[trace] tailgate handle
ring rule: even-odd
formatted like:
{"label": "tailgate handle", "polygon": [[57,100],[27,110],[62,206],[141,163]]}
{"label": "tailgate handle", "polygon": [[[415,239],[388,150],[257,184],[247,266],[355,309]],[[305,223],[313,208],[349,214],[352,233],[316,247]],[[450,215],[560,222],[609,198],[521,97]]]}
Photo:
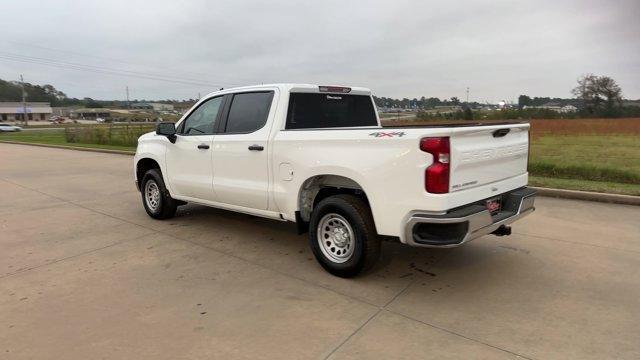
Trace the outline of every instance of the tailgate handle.
{"label": "tailgate handle", "polygon": [[509,133],[510,131],[509,127],[504,129],[500,129],[496,130],[493,132],[493,136],[494,138],[503,137]]}

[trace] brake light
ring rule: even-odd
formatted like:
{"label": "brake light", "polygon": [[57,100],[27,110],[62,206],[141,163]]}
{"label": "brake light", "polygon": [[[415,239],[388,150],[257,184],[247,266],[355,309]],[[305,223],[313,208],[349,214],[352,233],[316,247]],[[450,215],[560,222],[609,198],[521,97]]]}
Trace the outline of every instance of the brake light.
{"label": "brake light", "polygon": [[450,162],[450,146],[449,137],[430,137],[421,139],[420,145],[420,149],[425,152],[430,153],[433,157],[433,164],[428,167],[425,172],[425,188],[427,192],[439,194],[449,192]]}
{"label": "brake light", "polygon": [[352,88],[347,87],[329,86],[319,86],[319,92],[342,93],[350,93],[351,89]]}

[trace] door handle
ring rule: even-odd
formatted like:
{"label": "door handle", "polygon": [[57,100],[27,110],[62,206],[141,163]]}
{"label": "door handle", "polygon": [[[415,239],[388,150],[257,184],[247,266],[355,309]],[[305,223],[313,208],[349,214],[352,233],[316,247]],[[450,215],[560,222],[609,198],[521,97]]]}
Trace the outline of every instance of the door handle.
{"label": "door handle", "polygon": [[254,144],[249,146],[248,149],[252,151],[263,151],[264,149],[264,147],[263,146]]}
{"label": "door handle", "polygon": [[199,149],[209,149],[210,147],[210,146],[205,144],[201,144],[196,147]]}
{"label": "door handle", "polygon": [[506,136],[510,131],[510,129],[508,128],[504,129],[500,129],[496,130],[492,133],[494,138],[502,137]]}

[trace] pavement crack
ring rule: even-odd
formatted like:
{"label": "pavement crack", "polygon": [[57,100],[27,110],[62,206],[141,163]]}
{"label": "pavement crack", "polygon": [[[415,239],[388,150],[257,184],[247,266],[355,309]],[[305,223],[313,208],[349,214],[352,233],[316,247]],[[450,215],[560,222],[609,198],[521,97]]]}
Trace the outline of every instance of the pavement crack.
{"label": "pavement crack", "polygon": [[471,341],[493,348],[500,351],[505,352],[518,357],[530,360],[534,360],[534,358],[491,344],[459,333],[440,326],[424,321],[411,317],[399,312],[385,308],[383,310],[395,315],[400,316],[411,321],[414,321],[433,328],[465,339]]}
{"label": "pavement crack", "polygon": [[324,357],[325,360],[329,358],[339,349],[345,344],[356,334],[363,328],[372,320],[377,316],[383,311],[383,308],[378,308],[378,310],[373,314],[363,323],[357,328],[339,344],[332,350],[330,351],[328,355]]}
{"label": "pavement crack", "polygon": [[21,274],[28,271],[37,269],[51,265],[71,259],[77,258],[86,255],[118,245],[125,242],[135,240],[143,237],[149,235],[149,233],[132,238],[128,238],[97,248],[92,249],[76,254],[65,257],[51,261],[41,264],[21,269],[17,271],[8,274],[0,275],[0,279],[2,279]]}
{"label": "pavement crack", "polygon": [[640,251],[628,249],[621,249],[619,248],[587,243],[568,240],[550,237],[519,232],[514,232],[514,234],[524,236],[528,236],[532,237],[546,240],[563,242],[572,244],[598,248],[611,250],[618,251],[636,253],[640,253]]}
{"label": "pavement crack", "polygon": [[[385,309],[399,297],[403,294],[418,280],[418,276],[414,276],[412,280],[410,280],[406,286],[401,289],[398,293],[394,295],[392,299],[391,299],[381,307],[381,309]],[[439,263],[451,253],[449,252],[443,255],[431,264],[427,265],[425,271],[431,269],[431,268]]]}
{"label": "pavement crack", "polygon": [[[403,294],[418,280],[418,276],[416,276],[411,280],[397,293],[388,301],[382,306],[377,306],[378,310],[348,336],[325,357],[326,360],[330,357],[345,344],[356,334],[368,324],[372,320],[377,316],[383,311],[387,310],[387,306],[394,302],[397,298]],[[450,253],[446,253],[427,267],[428,269],[434,266],[441,261]]]}

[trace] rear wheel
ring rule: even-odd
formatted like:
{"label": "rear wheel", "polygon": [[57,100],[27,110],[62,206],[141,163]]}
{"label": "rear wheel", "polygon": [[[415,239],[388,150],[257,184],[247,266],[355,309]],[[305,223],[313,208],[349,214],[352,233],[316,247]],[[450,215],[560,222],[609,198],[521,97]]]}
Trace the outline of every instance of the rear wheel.
{"label": "rear wheel", "polygon": [[160,172],[158,169],[152,169],[147,171],[143,177],[141,185],[141,191],[143,204],[146,211],[149,216],[156,219],[167,219],[173,217],[176,212],[178,204],[177,201],[172,198],[166,188]]}
{"label": "rear wheel", "polygon": [[353,277],[362,271],[371,267],[378,260],[380,253],[380,240],[376,232],[374,222],[368,206],[361,198],[352,195],[342,194],[323,199],[316,207],[311,216],[309,233],[311,247],[317,260],[328,272],[341,277]]}

